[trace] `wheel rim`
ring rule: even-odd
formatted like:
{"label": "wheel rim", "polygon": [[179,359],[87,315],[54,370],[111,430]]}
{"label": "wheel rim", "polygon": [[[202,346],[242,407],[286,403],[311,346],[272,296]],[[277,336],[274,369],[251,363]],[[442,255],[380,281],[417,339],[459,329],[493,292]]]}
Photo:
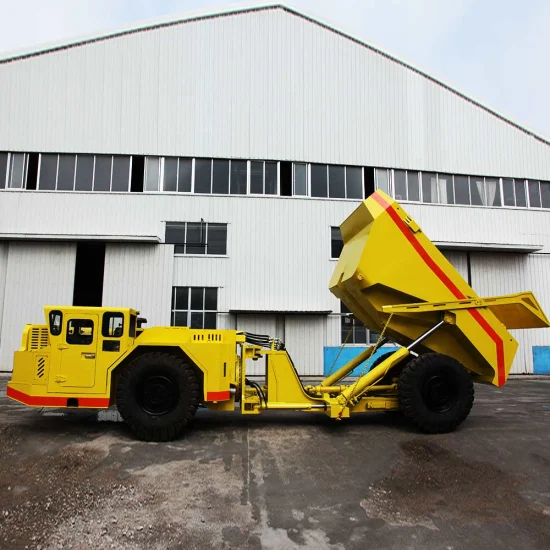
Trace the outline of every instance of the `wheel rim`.
{"label": "wheel rim", "polygon": [[446,374],[437,374],[429,378],[425,383],[422,394],[423,400],[429,410],[436,413],[443,413],[448,411],[457,403],[458,397],[456,386],[450,376]]}
{"label": "wheel rim", "polygon": [[179,395],[176,384],[166,376],[158,375],[147,377],[138,387],[137,390],[137,401],[142,410],[150,415],[159,416],[167,414],[174,409],[178,402]]}

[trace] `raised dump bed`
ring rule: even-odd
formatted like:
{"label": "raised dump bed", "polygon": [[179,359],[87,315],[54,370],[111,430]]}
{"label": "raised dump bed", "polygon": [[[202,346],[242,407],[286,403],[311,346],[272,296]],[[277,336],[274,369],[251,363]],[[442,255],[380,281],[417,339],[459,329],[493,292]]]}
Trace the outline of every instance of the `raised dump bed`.
{"label": "raised dump bed", "polygon": [[415,346],[415,352],[420,354],[432,351],[455,358],[472,374],[474,381],[491,383],[501,387],[507,379],[518,345],[508,329],[547,328],[550,323],[531,292],[487,298],[480,298],[464,279],[397,202],[381,191],[376,191],[357,208],[340,226],[344,246],[330,283],[330,289],[369,329],[380,332],[386,327],[385,335],[406,348],[435,326],[439,327]]}

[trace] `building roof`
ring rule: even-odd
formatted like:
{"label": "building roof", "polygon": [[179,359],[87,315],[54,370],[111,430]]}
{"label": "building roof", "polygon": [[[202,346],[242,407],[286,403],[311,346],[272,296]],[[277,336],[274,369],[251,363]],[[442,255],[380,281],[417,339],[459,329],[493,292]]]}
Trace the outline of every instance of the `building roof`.
{"label": "building roof", "polygon": [[550,140],[532,131],[492,108],[458,90],[456,86],[445,83],[442,79],[429,74],[412,64],[391,54],[379,47],[360,39],[329,24],[316,15],[308,14],[303,10],[298,10],[280,3],[260,4],[256,3],[243,3],[229,7],[210,10],[202,10],[179,15],[162,16],[119,27],[99,33],[85,35],[66,40],[52,42],[10,52],[0,52],[0,64],[2,64],[76,47],[100,41],[107,40],[134,33],[143,32],[204,20],[262,11],[280,10],[301,18],[345,38],[382,56],[418,74],[444,88],[450,92],[473,104],[521,131],[550,146]]}

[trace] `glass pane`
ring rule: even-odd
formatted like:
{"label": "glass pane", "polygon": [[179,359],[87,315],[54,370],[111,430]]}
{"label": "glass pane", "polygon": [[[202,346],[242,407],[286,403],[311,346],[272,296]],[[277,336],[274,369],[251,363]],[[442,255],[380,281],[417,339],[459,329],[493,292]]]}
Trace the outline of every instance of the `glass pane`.
{"label": "glass pane", "polygon": [[110,191],[110,186],[112,156],[97,155],[95,161],[94,186],[94,191]]}
{"label": "glass pane", "polygon": [[177,158],[172,157],[170,158],[164,158],[164,163],[163,191],[168,192],[176,192],[178,183],[177,178],[178,162]]}
{"label": "glass pane", "polygon": [[57,190],[74,190],[75,165],[76,157],[73,155],[60,154],[59,157],[59,162],[57,184]]}
{"label": "glass pane", "polygon": [[269,195],[273,195],[277,194],[277,162],[265,162],[265,194]]}
{"label": "glass pane", "polygon": [[494,178],[486,178],[485,181],[486,205],[489,206],[501,206],[500,193],[500,187],[499,180]]}
{"label": "glass pane", "polygon": [[407,171],[408,187],[408,201],[420,201],[420,193],[418,172]]}
{"label": "glass pane", "polygon": [[204,310],[204,288],[191,288],[191,304],[190,309],[195,310]]}
{"label": "glass pane", "polygon": [[174,317],[173,326],[180,326],[184,327],[188,326],[188,319],[187,321],[188,312],[186,311],[179,311],[174,313]]}
{"label": "glass pane", "polygon": [[165,244],[185,244],[185,223],[167,223],[165,233]]}
{"label": "glass pane", "polygon": [[186,244],[186,252],[189,254],[206,254],[206,223],[187,223]]}
{"label": "glass pane", "polygon": [[229,194],[229,160],[213,160],[213,193],[224,194]]}
{"label": "glass pane", "polygon": [[204,316],[204,328],[207,329],[216,329],[216,320],[217,314],[215,313],[205,313]]}
{"label": "glass pane", "polygon": [[423,202],[428,203],[438,203],[437,188],[437,183],[436,174],[432,173],[424,172],[422,175],[422,188]]}
{"label": "glass pane", "polygon": [[263,162],[256,162],[254,161],[250,163],[251,172],[250,179],[250,194],[263,194]]}
{"label": "glass pane", "polygon": [[91,191],[93,184],[94,160],[93,155],[78,155],[77,160],[75,190],[80,191]]}
{"label": "glass pane", "polygon": [[294,195],[301,196],[307,195],[307,164],[294,164]]}
{"label": "glass pane", "polygon": [[311,197],[328,197],[327,180],[327,165],[321,164],[311,164],[311,178],[310,182],[311,186]]}
{"label": "glass pane", "polygon": [[217,311],[217,288],[205,288],[205,304],[204,309],[206,310]]}
{"label": "glass pane", "polygon": [[514,184],[512,179],[503,179],[503,184],[504,204],[507,206],[515,206]]}
{"label": "glass pane", "polygon": [[343,241],[341,235],[340,229],[337,227],[331,227],[331,258],[339,258],[343,247]]}
{"label": "glass pane", "polygon": [[401,170],[394,170],[394,183],[395,199],[399,201],[400,200],[407,200],[406,177],[406,172]]}
{"label": "glass pane", "polygon": [[541,207],[540,195],[539,188],[539,181],[529,180],[528,181],[529,201],[530,207]]}
{"label": "glass pane", "polygon": [[195,193],[203,193],[207,194],[211,193],[211,160],[201,159],[196,159],[195,164],[195,187],[194,189]]}
{"label": "glass pane", "polygon": [[354,343],[367,343],[367,331],[365,327],[363,326],[359,326],[355,325],[353,333],[354,331],[353,337],[354,335]]}
{"label": "glass pane", "polygon": [[329,166],[329,197],[334,198],[345,198],[345,166]]}
{"label": "glass pane", "polygon": [[0,153],[0,189],[4,189],[6,184],[7,166],[8,154],[6,153]]}
{"label": "glass pane", "polygon": [[198,329],[202,329],[204,325],[203,324],[203,313],[201,312],[191,312],[190,328]]}
{"label": "glass pane", "polygon": [[454,176],[454,184],[455,202],[456,204],[469,205],[470,201],[469,191],[468,178],[467,176]]}
{"label": "glass pane", "polygon": [[550,208],[550,182],[544,182],[540,181],[542,207],[545,208]]}
{"label": "glass pane", "polygon": [[525,180],[519,180],[514,180],[515,190],[516,202],[516,206],[521,207],[527,207],[527,202],[525,186]]}
{"label": "glass pane", "polygon": [[178,192],[191,192],[192,168],[192,160],[188,159],[180,158],[179,161],[178,186],[177,189]]}
{"label": "glass pane", "polygon": [[119,192],[129,192],[130,166],[130,156],[114,156],[113,164],[112,185],[111,190]]}
{"label": "glass pane", "polygon": [[145,166],[146,175],[145,186],[144,191],[159,191],[159,185],[160,157],[146,157],[146,161]]}
{"label": "glass pane", "polygon": [[40,160],[39,190],[55,190],[57,168],[57,155],[47,154],[42,154]]}
{"label": "glass pane", "polygon": [[380,333],[373,331],[369,331],[369,343],[374,344],[376,344],[380,336]]}
{"label": "glass pane", "polygon": [[388,194],[389,194],[389,186],[388,169],[376,169],[376,182],[377,188]]}
{"label": "glass pane", "polygon": [[356,199],[363,199],[362,168],[357,167],[346,167],[346,194],[347,198]]}
{"label": "glass pane", "polygon": [[226,224],[208,224],[207,245],[207,254],[214,255],[226,255],[227,233],[227,228]]}
{"label": "glass pane", "polygon": [[246,194],[247,190],[247,161],[231,161],[231,170],[230,193],[233,194]]}
{"label": "glass pane", "polygon": [[184,254],[186,253],[184,245],[175,245],[174,248],[174,253],[177,254]]}
{"label": "glass pane", "polygon": [[184,310],[188,308],[188,295],[189,287],[175,287],[175,304],[173,305],[173,309]]}
{"label": "glass pane", "polygon": [[444,204],[454,204],[454,192],[453,188],[452,175],[446,174],[438,174],[438,181],[439,203]]}
{"label": "glass pane", "polygon": [[479,177],[470,177],[470,187],[471,205],[484,205],[484,185],[483,178]]}
{"label": "glass pane", "polygon": [[24,153],[12,153],[11,160],[11,175],[9,183],[9,188],[22,188],[24,175],[25,155]]}

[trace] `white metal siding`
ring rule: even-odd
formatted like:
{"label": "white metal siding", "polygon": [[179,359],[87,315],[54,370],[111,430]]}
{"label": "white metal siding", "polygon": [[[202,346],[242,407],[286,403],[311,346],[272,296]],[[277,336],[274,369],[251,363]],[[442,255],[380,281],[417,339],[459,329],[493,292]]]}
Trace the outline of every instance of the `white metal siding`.
{"label": "white metal siding", "polygon": [[75,244],[23,243],[10,242],[9,247],[6,280],[6,289],[3,312],[0,371],[11,371],[14,351],[20,348],[22,329],[27,323],[45,324],[43,306],[48,305],[72,305],[76,248]]}
{"label": "white metal siding", "polygon": [[453,266],[463,278],[467,283],[468,279],[467,252],[455,251],[450,251],[446,250],[442,252],[446,258]]}
{"label": "white metal siding", "polygon": [[173,273],[173,246],[164,246],[116,244],[110,244],[106,246],[103,297],[103,305],[117,307],[131,307],[140,311],[140,315],[146,318],[148,322],[145,326],[164,325],[170,325],[171,291],[171,285]]}
{"label": "white metal siding", "polygon": [[0,347],[2,343],[1,341],[2,329],[3,313],[5,296],[6,280],[8,260],[8,255],[9,247],[8,243],[0,243]]}
{"label": "white metal siding", "polygon": [[413,168],[486,175],[550,178],[550,147],[494,115],[422,75],[358,43],[280,8],[190,22],[134,33],[42,55],[0,64],[0,150],[66,151],[286,159]]}
{"label": "white metal siding", "polygon": [[299,374],[302,375],[319,375],[323,373],[324,349],[324,345],[326,341],[327,319],[323,316],[285,316],[285,345]]}
{"label": "white metal siding", "polygon": [[[472,275],[473,285],[479,295],[486,296],[515,293],[530,290],[534,292],[537,300],[546,314],[550,315],[550,286],[548,282],[548,274],[550,270],[550,256],[539,254],[526,255],[506,254],[472,254]],[[550,329],[511,330],[513,336],[519,341],[519,348],[512,369],[511,373],[533,373],[533,359],[532,346],[550,346]]]}

